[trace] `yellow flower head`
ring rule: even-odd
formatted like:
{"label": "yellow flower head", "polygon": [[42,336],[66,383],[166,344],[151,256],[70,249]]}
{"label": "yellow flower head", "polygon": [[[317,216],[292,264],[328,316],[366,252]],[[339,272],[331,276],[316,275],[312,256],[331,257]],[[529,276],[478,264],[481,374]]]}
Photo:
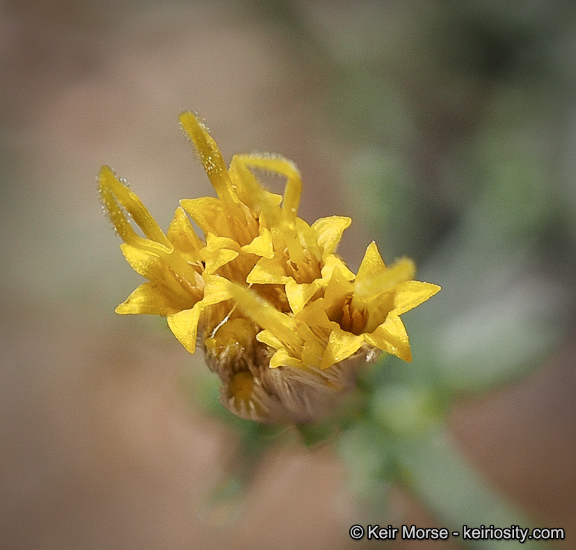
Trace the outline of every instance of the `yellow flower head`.
{"label": "yellow flower head", "polygon": [[[368,247],[357,274],[353,273],[335,252],[344,230],[351,224],[350,218],[337,216],[320,219],[310,225],[297,216],[301,190],[300,172],[292,162],[278,155],[235,155],[228,169],[217,146],[197,116],[189,111],[180,116],[181,125],[192,141],[218,197],[182,200],[165,234],[136,195],[104,165],[99,176],[101,199],[122,241],[122,252],[133,269],[149,281],[139,286],[115,311],[121,314],[154,314],[166,316],[171,331],[191,354],[198,344],[203,348],[209,368],[218,374],[222,382],[221,397],[222,404],[240,417],[269,422],[307,422],[319,418],[354,382],[360,359],[373,359],[382,351],[411,360],[410,345],[400,316],[440,291],[439,286],[414,280],[414,262],[405,258],[386,268],[374,241]],[[284,196],[269,193],[256,178],[259,170],[283,176],[286,180]],[[203,239],[196,234],[190,219],[202,230]],[[140,228],[143,237],[135,231],[131,222]]]}

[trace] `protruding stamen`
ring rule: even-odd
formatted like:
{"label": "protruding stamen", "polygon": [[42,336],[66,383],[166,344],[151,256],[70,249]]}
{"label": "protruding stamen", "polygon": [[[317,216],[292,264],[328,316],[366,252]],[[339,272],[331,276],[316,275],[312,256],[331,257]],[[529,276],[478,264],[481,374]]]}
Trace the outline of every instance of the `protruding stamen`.
{"label": "protruding stamen", "polygon": [[[118,234],[126,243],[148,249],[155,248],[156,243],[162,245],[170,251],[172,246],[160,227],[135,193],[132,192],[128,186],[122,183],[108,166],[102,166],[99,176],[99,187],[101,199]],[[124,212],[127,212],[149,240],[144,239],[137,234]]]}
{"label": "protruding stamen", "polygon": [[220,199],[230,204],[236,202],[232,185],[228,172],[221,153],[215,142],[208,132],[206,128],[193,112],[185,112],[180,115],[179,119],[183,129],[192,141],[196,149],[203,167],[209,178]]}
{"label": "protruding stamen", "polygon": [[237,303],[241,311],[253,321],[261,327],[270,331],[280,339],[291,347],[297,348],[301,348],[302,344],[296,333],[296,325],[295,321],[286,315],[279,311],[267,301],[259,296],[253,291],[234,283],[229,283],[228,289],[233,298]]}
{"label": "protruding stamen", "polygon": [[291,224],[293,224],[297,216],[301,194],[302,185],[300,173],[294,163],[280,156],[271,156],[243,155],[239,157],[249,166],[262,169],[285,176],[287,180],[284,194],[284,198],[282,207],[284,215]]}
{"label": "protruding stamen", "polygon": [[[263,209],[265,216],[270,215],[269,223],[276,226],[282,233],[291,259],[296,262],[302,262],[306,261],[298,235],[296,227],[296,221],[302,186],[299,170],[291,161],[279,156],[238,155],[235,168],[242,172],[248,171],[245,166],[259,168],[286,177],[286,184],[282,207],[282,216],[278,217],[272,208]],[[246,182],[251,182],[249,177]]]}

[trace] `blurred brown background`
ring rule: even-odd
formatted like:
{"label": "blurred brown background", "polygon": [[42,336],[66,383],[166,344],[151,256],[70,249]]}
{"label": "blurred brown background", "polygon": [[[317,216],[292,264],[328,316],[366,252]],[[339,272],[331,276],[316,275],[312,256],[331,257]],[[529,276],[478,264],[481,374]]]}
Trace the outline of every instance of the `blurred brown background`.
{"label": "blurred brown background", "polygon": [[[386,232],[396,255],[411,254],[420,262],[433,261],[433,249],[448,241],[459,217],[477,198],[476,173],[465,179],[467,158],[454,156],[477,129],[500,69],[461,55],[467,27],[451,2],[314,2],[106,2],[25,0],[0,3],[0,208],[1,244],[0,421],[0,547],[8,549],[195,548],[360,548],[348,536],[348,527],[358,521],[359,507],[347,484],[346,470],[330,446],[311,451],[295,446],[270,453],[238,511],[208,510],[209,493],[224,479],[235,449],[235,435],[188,398],[179,382],[184,371],[204,368],[200,356],[188,356],[157,319],[115,316],[113,309],[140,281],[122,259],[118,240],[99,206],[95,179],[101,164],[108,164],[129,181],[162,226],[166,228],[179,199],[211,194],[209,183],[177,125],[177,114],[190,108],[204,116],[227,161],[234,152],[269,151],[294,159],[305,177],[301,216],[308,221],[337,213],[355,218],[339,251],[356,268],[377,224],[372,197],[350,179],[356,165],[368,166],[377,151],[401,151],[416,174],[407,188],[429,209],[410,213],[430,224],[426,239],[407,228],[405,242]],[[534,61],[551,68],[566,92],[551,99],[549,123],[536,130],[543,143],[527,142],[564,176],[553,183],[544,176],[543,196],[553,195],[566,210],[551,210],[535,231],[544,238],[535,269],[549,284],[545,300],[559,323],[555,345],[538,361],[541,366],[520,382],[458,401],[448,423],[463,452],[492,483],[541,527],[565,527],[568,539],[558,547],[576,548],[576,341],[571,326],[575,197],[571,86],[575,54],[570,4],[527,2],[526,19],[518,24],[518,44],[536,27],[545,29],[534,40],[550,41],[557,21],[561,31],[549,58]],[[418,501],[397,489],[380,523],[439,524]],[[354,63],[357,56],[364,63],[353,84],[339,70]],[[391,85],[385,90],[368,76],[376,72]],[[515,48],[495,42],[498,56]],[[440,48],[431,52],[419,35]],[[527,114],[540,108],[526,100]],[[406,117],[403,104],[418,116]]]}

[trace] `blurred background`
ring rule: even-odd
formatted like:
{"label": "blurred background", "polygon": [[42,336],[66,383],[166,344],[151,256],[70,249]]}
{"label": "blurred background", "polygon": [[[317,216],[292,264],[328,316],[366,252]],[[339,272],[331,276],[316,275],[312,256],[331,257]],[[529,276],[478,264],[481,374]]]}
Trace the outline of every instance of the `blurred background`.
{"label": "blurred background", "polygon": [[[4,0],[0,5],[0,247],[0,528],[2,548],[84,549],[362,548],[347,535],[352,523],[443,525],[484,518],[493,501],[472,498],[476,487],[523,514],[534,526],[566,528],[567,540],[557,546],[576,548],[576,335],[574,313],[576,277],[576,6],[567,0],[479,1],[176,1]],[[367,369],[358,393],[360,414],[321,444],[308,447],[297,438],[234,422],[217,406],[217,387],[199,354],[190,357],[170,334],[163,319],[114,315],[114,309],[141,281],[122,258],[118,239],[101,209],[95,185],[100,165],[107,164],[128,181],[165,229],[180,199],[214,194],[177,122],[179,112],[193,109],[204,117],[226,160],[241,152],[278,152],[296,162],[304,177],[301,216],[308,221],[335,214],[353,217],[339,251],[354,270],[373,239],[388,262],[407,254],[419,265],[418,278],[442,285],[442,293],[405,317],[413,348],[413,364],[388,359]],[[250,480],[232,497],[214,505],[214,494],[250,461]],[[422,542],[397,541],[393,548],[422,548]],[[425,545],[458,549],[460,540]]]}

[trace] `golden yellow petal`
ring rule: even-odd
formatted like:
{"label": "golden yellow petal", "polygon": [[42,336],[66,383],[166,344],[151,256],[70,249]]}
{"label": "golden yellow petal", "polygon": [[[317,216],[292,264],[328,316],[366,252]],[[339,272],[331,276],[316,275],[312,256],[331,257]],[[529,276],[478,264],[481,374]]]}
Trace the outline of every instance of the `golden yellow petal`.
{"label": "golden yellow petal", "polygon": [[288,276],[287,276],[283,267],[276,259],[261,258],[247,276],[246,282],[250,284],[285,284],[292,279]]}
{"label": "golden yellow petal", "polygon": [[364,311],[368,311],[371,319],[367,328],[367,332],[371,331],[384,320],[387,314],[393,307],[392,295],[396,292],[398,285],[405,282],[409,279],[414,276],[415,268],[413,261],[407,258],[402,258],[390,267],[382,270],[371,275],[366,275],[362,278],[357,280],[354,286],[354,292],[351,304],[352,308]]}
{"label": "golden yellow petal", "polygon": [[310,326],[315,328],[320,327],[326,330],[326,336],[331,331],[336,324],[329,320],[326,312],[325,299],[320,297],[312,302],[309,302],[297,316],[297,320]]}
{"label": "golden yellow petal", "polygon": [[297,314],[302,311],[307,302],[313,297],[320,287],[318,281],[314,281],[311,283],[298,284],[293,278],[289,278],[285,286],[285,290],[287,298],[293,313]]}
{"label": "golden yellow petal", "polygon": [[380,325],[385,321],[388,315],[394,309],[394,292],[388,292],[369,302],[359,301],[352,300],[352,310],[356,312],[361,310],[355,308],[360,302],[362,310],[364,312],[365,322],[362,332],[371,333]]}
{"label": "golden yellow petal", "polygon": [[329,282],[335,269],[338,268],[340,272],[346,280],[351,281],[355,280],[355,275],[338,256],[331,254],[324,258],[323,262],[324,264],[321,271],[323,285],[327,285]]}
{"label": "golden yellow petal", "polygon": [[323,256],[334,253],[342,237],[343,231],[350,226],[352,220],[348,217],[332,216],[333,217],[321,218],[319,219],[312,224],[312,229],[316,231],[318,243],[323,250]]}
{"label": "golden yellow petal", "polygon": [[379,274],[383,272],[386,268],[386,267],[378,250],[376,243],[373,241],[367,248],[356,277],[356,281],[359,282]]}
{"label": "golden yellow petal", "polygon": [[361,278],[357,278],[354,291],[356,296],[368,301],[388,292],[401,283],[406,282],[414,276],[415,270],[415,266],[413,261],[407,258],[402,258],[396,262],[389,268],[387,268],[371,275],[367,275]]}
{"label": "golden yellow petal", "polygon": [[208,276],[213,274],[220,268],[236,258],[239,253],[233,250],[225,249],[218,249],[213,252],[210,252],[205,248],[200,251],[200,256],[205,263],[205,267],[204,274]]}
{"label": "golden yellow petal", "polygon": [[283,342],[278,338],[271,332],[268,330],[263,330],[257,334],[256,337],[257,340],[275,349],[283,348]]}
{"label": "golden yellow petal", "polygon": [[197,297],[198,291],[197,286],[201,280],[197,271],[176,251],[171,254],[151,252],[149,250],[123,243],[121,249],[127,261],[136,272],[148,279],[164,286],[172,292],[185,299],[191,296]]}
{"label": "golden yellow petal", "polygon": [[354,286],[341,271],[337,265],[333,271],[329,282],[324,292],[325,306],[326,310],[329,311],[335,307],[342,308],[346,299],[353,293]]}
{"label": "golden yellow petal", "polygon": [[[295,221],[295,225],[296,233],[302,247],[307,250],[307,255],[312,255],[319,262],[322,258],[322,250],[318,243],[318,235],[306,221],[298,217]],[[308,259],[306,257],[306,263],[308,263]]]}
{"label": "golden yellow petal", "polygon": [[195,232],[189,219],[182,207],[178,207],[175,212],[174,217],[169,227],[167,235],[169,239],[180,252],[187,253],[197,257],[198,251],[205,245]]}
{"label": "golden yellow petal", "polygon": [[148,282],[137,287],[124,302],[117,307],[115,311],[119,314],[150,314],[166,316],[191,306],[190,301],[180,300],[172,293],[166,292],[166,288],[153,282]]}
{"label": "golden yellow petal", "polygon": [[139,274],[152,281],[164,281],[168,275],[168,269],[165,261],[157,254],[126,243],[122,243],[121,248],[122,252],[126,260],[133,269]]}
{"label": "golden yellow petal", "polygon": [[306,263],[307,258],[303,251],[302,245],[298,234],[295,229],[291,229],[285,230],[283,229],[281,233],[290,258],[291,262],[298,264],[302,263]]}
{"label": "golden yellow petal", "polygon": [[179,202],[182,207],[205,234],[212,233],[222,235],[222,233],[229,233],[229,226],[225,209],[223,204],[219,199],[212,197],[204,197],[195,199],[183,199]]}
{"label": "golden yellow petal", "polygon": [[188,352],[192,353],[196,350],[198,323],[202,309],[202,304],[196,303],[191,309],[187,309],[168,316],[167,319],[169,327],[172,332]]}
{"label": "golden yellow petal", "polygon": [[321,364],[321,368],[324,369],[348,358],[356,352],[363,345],[364,341],[363,337],[336,328],[331,332]]}
{"label": "golden yellow petal", "polygon": [[407,312],[427,300],[441,290],[440,286],[431,283],[416,281],[406,281],[399,284],[396,289],[393,312],[398,315]]}
{"label": "golden yellow petal", "polygon": [[393,314],[389,314],[385,322],[381,325],[372,333],[363,335],[365,341],[369,344],[406,361],[411,361],[411,351],[408,336],[404,325],[399,317]]}
{"label": "golden yellow petal", "polygon": [[236,241],[230,238],[215,235],[214,233],[208,232],[206,235],[206,248],[208,252],[213,252],[220,249],[229,249],[239,251],[240,247]]}
{"label": "golden yellow petal", "polygon": [[213,305],[232,298],[232,294],[230,290],[230,284],[228,280],[223,277],[217,276],[206,277],[206,285],[204,289],[204,295],[202,301],[202,305]]}
{"label": "golden yellow petal", "polygon": [[168,292],[174,294],[174,300],[184,300],[186,304],[191,299],[198,299],[200,290],[197,284],[202,282],[198,274],[190,264],[186,263],[180,255],[175,254],[158,256],[156,253],[123,243],[121,249],[127,261],[136,272],[153,282],[159,283]]}
{"label": "golden yellow petal", "polygon": [[244,252],[253,254],[270,259],[274,257],[274,253],[272,239],[270,232],[266,227],[260,227],[260,234],[252,240],[249,244],[242,246],[242,251]]}
{"label": "golden yellow petal", "polygon": [[284,348],[279,348],[274,354],[271,358],[269,366],[271,368],[284,367],[301,368],[305,367],[304,363],[300,360],[290,355]]}

